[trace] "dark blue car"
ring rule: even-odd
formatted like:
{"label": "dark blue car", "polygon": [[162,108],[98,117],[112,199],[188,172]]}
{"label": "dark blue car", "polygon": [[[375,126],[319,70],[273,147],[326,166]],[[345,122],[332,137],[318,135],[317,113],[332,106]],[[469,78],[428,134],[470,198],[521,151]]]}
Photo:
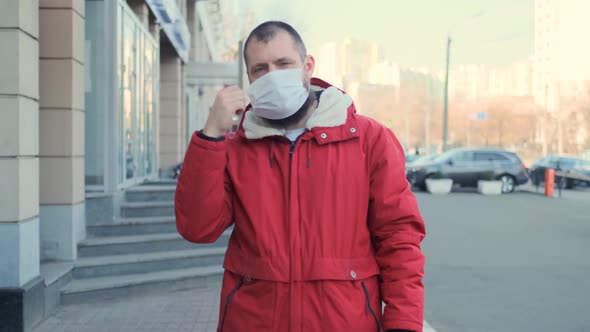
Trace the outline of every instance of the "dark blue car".
{"label": "dark blue car", "polygon": [[[564,172],[590,177],[590,161],[573,157],[567,157],[551,155],[536,161],[531,168],[530,175],[532,183],[537,186],[544,182],[545,177],[545,173],[548,168],[559,169]],[[579,180],[572,178],[567,178],[563,180],[567,189],[571,189],[577,186],[590,186],[590,181]],[[556,183],[561,183],[561,177],[556,177]]]}

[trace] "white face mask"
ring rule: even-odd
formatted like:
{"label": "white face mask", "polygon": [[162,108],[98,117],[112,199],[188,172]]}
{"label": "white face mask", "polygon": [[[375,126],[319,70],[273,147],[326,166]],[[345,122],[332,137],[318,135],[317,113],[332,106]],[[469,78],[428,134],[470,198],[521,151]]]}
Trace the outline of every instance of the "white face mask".
{"label": "white face mask", "polygon": [[272,120],[285,119],[296,113],[303,105],[309,96],[309,90],[305,88],[302,79],[302,69],[286,69],[284,70],[276,70],[268,73],[253,82],[248,89],[247,93],[252,105],[252,111],[257,115],[264,118]]}

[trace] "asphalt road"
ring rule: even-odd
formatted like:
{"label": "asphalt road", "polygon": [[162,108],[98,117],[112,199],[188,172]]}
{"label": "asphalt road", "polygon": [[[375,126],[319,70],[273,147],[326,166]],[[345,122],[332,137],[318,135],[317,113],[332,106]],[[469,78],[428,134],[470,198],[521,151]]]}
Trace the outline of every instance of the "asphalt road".
{"label": "asphalt road", "polygon": [[561,199],[552,199],[531,193],[522,192],[495,197],[487,197],[472,193],[455,193],[448,196],[433,196],[421,193],[417,194],[421,210],[426,221],[428,235],[422,245],[427,258],[425,283],[426,289],[426,302],[425,319],[439,332],[577,331],[590,331],[590,192],[569,192]]}

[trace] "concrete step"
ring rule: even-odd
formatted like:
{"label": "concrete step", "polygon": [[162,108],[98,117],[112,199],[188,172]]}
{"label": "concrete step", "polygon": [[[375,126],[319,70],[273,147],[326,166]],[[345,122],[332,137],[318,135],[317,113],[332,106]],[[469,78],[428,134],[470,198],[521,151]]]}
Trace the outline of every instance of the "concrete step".
{"label": "concrete step", "polygon": [[152,252],[182,250],[187,250],[201,248],[226,247],[232,230],[227,230],[214,244],[198,244],[189,242],[184,239],[177,233],[152,234],[144,235],[122,236],[115,236],[88,238],[82,241],[78,245],[78,257],[93,257],[114,255],[135,254],[140,254]]}
{"label": "concrete step", "polygon": [[198,267],[155,272],[93,278],[74,280],[61,290],[61,304],[89,303],[98,298],[109,298],[121,296],[127,296],[139,294],[143,294],[148,291],[155,291],[170,292],[188,288],[203,287],[213,283],[218,283],[223,273],[223,269],[221,265],[213,265],[215,266]]}
{"label": "concrete step", "polygon": [[125,218],[146,217],[171,216],[175,216],[174,207],[174,201],[167,201],[165,202],[126,202],[121,205],[121,217]]}
{"label": "concrete step", "polygon": [[170,185],[174,185],[174,187],[177,183],[177,181],[176,179],[168,178],[159,178],[161,179],[153,180],[149,180],[140,185],[143,186],[153,186]]}
{"label": "concrete step", "polygon": [[165,217],[158,217],[124,218],[117,220],[115,224],[101,225],[87,226],[87,235],[91,237],[110,236],[140,235],[169,233],[176,233],[177,231],[174,217],[167,216]]}
{"label": "concrete step", "polygon": [[143,185],[130,188],[125,191],[125,200],[128,202],[159,202],[163,201],[167,202],[171,202],[174,200],[174,196],[176,189],[176,185],[164,184],[158,185]]}
{"label": "concrete step", "polygon": [[118,255],[84,258],[79,259],[76,263],[73,272],[74,279],[94,278],[99,277],[142,273],[198,267],[222,265],[226,249],[225,247],[213,247],[211,248],[205,248],[166,252],[159,252],[139,254]]}

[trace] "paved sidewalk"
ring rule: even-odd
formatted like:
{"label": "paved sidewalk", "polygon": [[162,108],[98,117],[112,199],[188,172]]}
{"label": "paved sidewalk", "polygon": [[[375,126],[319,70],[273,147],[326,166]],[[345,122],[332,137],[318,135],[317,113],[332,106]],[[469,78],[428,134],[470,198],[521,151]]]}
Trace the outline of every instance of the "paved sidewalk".
{"label": "paved sidewalk", "polygon": [[32,332],[129,332],[152,331],[183,332],[214,332],[217,326],[219,302],[220,282],[211,284],[208,288],[189,289],[163,293],[156,292],[139,296],[94,300],[87,304],[60,306],[54,314]]}
{"label": "paved sidewalk", "polygon": [[[181,290],[173,292],[157,292],[136,296],[105,299],[94,299],[85,304],[80,304],[60,306],[53,315],[36,328],[33,332],[164,332],[211,332],[216,330],[218,320],[219,296],[221,284],[221,280],[210,282],[208,288],[197,288]],[[425,321],[424,332],[437,332]]]}

